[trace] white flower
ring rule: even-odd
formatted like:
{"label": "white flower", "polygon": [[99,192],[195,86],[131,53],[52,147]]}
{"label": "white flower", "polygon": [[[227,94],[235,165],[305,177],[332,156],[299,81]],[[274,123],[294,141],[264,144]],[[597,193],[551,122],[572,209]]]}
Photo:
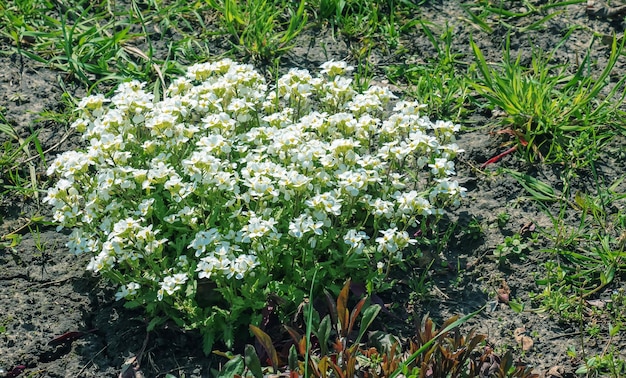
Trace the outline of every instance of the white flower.
{"label": "white flower", "polygon": [[333,77],[344,74],[353,70],[355,68],[346,64],[348,63],[341,61],[332,61],[332,60],[322,64],[319,68],[322,68],[321,73]]}
{"label": "white flower", "polygon": [[395,112],[400,112],[407,115],[419,115],[419,110],[427,107],[427,105],[411,101],[398,101],[395,106],[393,110]]}
{"label": "white flower", "polygon": [[343,172],[338,175],[338,183],[339,187],[346,191],[350,196],[355,197],[359,195],[360,191],[367,189],[368,177],[364,170],[357,171],[349,171]]}
{"label": "white flower", "polygon": [[134,297],[138,292],[138,291],[141,287],[141,285],[135,282],[132,282],[126,285],[122,285],[118,291],[115,295],[115,300],[118,301],[124,298],[127,299]]}
{"label": "white flower", "polygon": [[164,294],[172,295],[182,287],[188,279],[187,275],[183,273],[180,273],[165,277],[161,283],[161,287],[158,292],[157,296],[159,301],[163,300]]}
{"label": "white flower", "polygon": [[451,175],[455,174],[454,166],[454,162],[449,161],[445,158],[436,158],[434,164],[427,164],[431,169],[432,174],[438,177],[442,177]]}
{"label": "white flower", "polygon": [[298,239],[302,238],[305,234],[309,233],[313,233],[317,235],[322,235],[323,231],[322,230],[324,223],[323,221],[317,221],[313,219],[310,215],[306,214],[302,214],[289,223],[289,235],[290,235]]}
{"label": "white flower", "polygon": [[316,195],[310,199],[305,201],[305,204],[314,211],[314,213],[318,219],[322,219],[326,218],[326,215],[333,215],[337,216],[341,214],[341,204],[342,200],[339,198],[335,192],[324,192]]}
{"label": "white flower", "polygon": [[345,244],[349,245],[351,249],[357,253],[361,253],[365,246],[364,241],[370,238],[366,233],[362,231],[358,231],[354,229],[350,229],[344,236],[343,239]]}
{"label": "white flower", "polygon": [[[277,78],[272,89],[252,66],[226,59],[191,66],[184,77],[176,78],[159,98],[147,92],[148,84],[133,80],[120,85],[111,99],[101,95],[85,97],[78,104],[78,118],[71,126],[82,135],[85,150],[65,152],[52,161],[46,173],[58,179],[44,197],[59,228],[72,228],[67,245],[71,252],[89,254],[87,269],[110,278],[119,288],[115,299],[156,298],[180,310],[182,322],[198,321],[185,316],[185,310],[195,311],[180,293],[191,280],[211,280],[220,291],[231,285],[244,293],[255,288],[261,273],[280,280],[278,288],[300,283],[300,277],[293,277],[293,272],[310,269],[322,258],[329,264],[342,264],[346,258],[339,251],[380,259],[363,264],[354,274],[363,276],[393,266],[414,242],[404,230],[441,213],[446,206],[458,204],[466,190],[452,179],[455,158],[462,150],[454,138],[460,126],[419,115],[424,105],[408,101],[389,103],[397,97],[386,87],[373,86],[358,93],[349,74],[353,69],[344,62],[324,62],[318,75],[296,68]],[[274,264],[284,265],[285,260],[305,264],[274,277]],[[367,235],[370,229],[381,230],[379,235]]]}
{"label": "white flower", "polygon": [[195,255],[197,257],[202,255],[206,252],[207,246],[213,245],[221,240],[220,231],[216,228],[210,228],[212,229],[197,232],[193,240],[188,248],[196,250]]}
{"label": "white flower", "polygon": [[260,198],[269,196],[270,197],[276,197],[279,195],[279,191],[275,188],[273,180],[269,177],[258,173],[253,176],[249,178],[244,181],[244,185],[249,188],[249,195],[253,198],[259,199]]}
{"label": "white flower", "polygon": [[375,200],[370,199],[367,203],[370,208],[373,215],[377,217],[384,217],[388,219],[392,218],[394,214],[394,205],[392,202],[379,198],[373,199]]}
{"label": "white flower", "polygon": [[447,178],[445,178],[438,181],[438,183],[435,187],[430,193],[429,196],[432,201],[438,198],[443,198],[444,200],[453,199],[453,205],[458,206],[459,202],[459,198],[465,197],[467,189],[459,185],[457,181],[452,181]]}
{"label": "white flower", "polygon": [[252,255],[240,255],[233,261],[231,261],[229,272],[230,275],[232,272],[231,276],[227,275],[227,278],[230,278],[233,274],[236,279],[243,279],[246,274],[251,272],[254,268],[259,265],[256,256]]}
{"label": "white flower", "polygon": [[202,279],[204,278],[209,279],[213,273],[219,271],[220,261],[219,259],[212,255],[206,256],[200,259],[196,269],[198,273],[198,278]]}
{"label": "white flower", "polygon": [[381,231],[382,236],[375,239],[378,244],[377,249],[380,252],[386,252],[392,259],[401,260],[402,256],[400,252],[409,245],[418,242],[414,239],[411,239],[407,231],[398,232],[396,227]]}
{"label": "white flower", "polygon": [[380,262],[377,262],[377,272],[380,274],[384,273],[383,272],[383,268],[384,270],[385,265],[382,261],[378,261]]}
{"label": "white flower", "polygon": [[277,230],[274,226],[278,223],[272,218],[265,220],[261,218],[257,217],[255,213],[251,213],[250,218],[247,225],[244,225],[242,228],[243,242],[249,243],[253,240],[257,239],[271,232],[276,234]]}
{"label": "white flower", "polygon": [[397,211],[400,216],[406,215],[410,216],[418,214],[423,216],[427,216],[433,214],[433,210],[431,205],[427,199],[422,197],[414,190],[402,193],[397,191],[394,195],[397,205]]}

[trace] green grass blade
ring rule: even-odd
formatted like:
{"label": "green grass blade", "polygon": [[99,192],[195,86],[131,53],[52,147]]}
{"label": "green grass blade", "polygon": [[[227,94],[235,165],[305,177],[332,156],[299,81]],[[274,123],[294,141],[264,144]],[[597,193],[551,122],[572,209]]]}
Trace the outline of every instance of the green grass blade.
{"label": "green grass blade", "polygon": [[470,45],[474,54],[476,58],[478,68],[481,73],[486,84],[485,88],[491,91],[494,86],[493,85],[492,76],[492,72],[488,66],[483,54],[479,47],[475,43],[472,36],[470,36]]}
{"label": "green grass blade", "polygon": [[534,22],[531,24],[527,26],[520,29],[519,31],[523,33],[529,31],[537,29],[541,27],[541,25],[545,24],[546,23],[551,19],[563,13],[565,11],[560,11],[558,12],[550,13],[539,20]]}
{"label": "green grass blade", "polygon": [[541,181],[529,175],[509,169],[504,168],[503,171],[511,176],[525,189],[530,193],[533,199],[541,201],[559,201],[559,196],[555,193],[553,188]]}
{"label": "green grass blade", "polygon": [[472,12],[471,12],[467,6],[461,6],[471,19],[466,19],[467,21],[481,29],[488,34],[489,34],[493,33],[493,29],[483,20],[477,16]]}
{"label": "green grass blade", "polygon": [[366,308],[363,312],[362,315],[360,327],[359,334],[354,344],[358,344],[369,327],[379,313],[381,309],[380,305],[375,304]]}

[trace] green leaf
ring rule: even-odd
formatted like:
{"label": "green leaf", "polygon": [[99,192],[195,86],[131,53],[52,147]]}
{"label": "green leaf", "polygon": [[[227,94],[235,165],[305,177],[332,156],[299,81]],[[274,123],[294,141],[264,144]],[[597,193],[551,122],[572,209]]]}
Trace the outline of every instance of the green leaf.
{"label": "green leaf", "polygon": [[510,300],[508,304],[511,309],[517,313],[519,313],[523,312],[525,306],[524,305],[524,304],[513,299],[514,300]]}
{"label": "green leaf", "polygon": [[576,375],[582,375],[587,374],[589,369],[588,368],[586,365],[582,365],[582,366],[578,368],[575,372]]}
{"label": "green leaf", "polygon": [[541,201],[556,201],[559,199],[552,187],[545,183],[529,175],[518,172],[513,170],[507,169],[502,170],[507,173],[513,177],[523,188],[530,193],[533,199]]}
{"label": "green leaf", "polygon": [[197,280],[191,280],[187,285],[186,287],[185,296],[189,298],[195,297],[197,290]]}
{"label": "green leaf", "polygon": [[244,353],[245,355],[244,360],[247,368],[252,374],[256,378],[263,378],[263,375],[260,361],[255,349],[252,345],[246,344]]}
{"label": "green leaf", "polygon": [[295,371],[298,367],[298,354],[296,348],[296,346],[292,344],[289,350],[288,363],[290,371]]}
{"label": "green leaf", "polygon": [[201,331],[203,332],[202,336],[203,340],[203,353],[208,356],[211,352],[215,339],[215,332],[211,329],[205,328]]}
{"label": "green leaf", "polygon": [[155,316],[156,317],[152,318],[147,327],[147,331],[149,332],[153,330],[154,330],[155,327],[160,325],[164,323],[166,319],[166,318]]}
{"label": "green leaf", "polygon": [[465,6],[463,8],[470,18],[471,19],[465,19],[468,21],[483,30],[485,33],[490,34],[493,32],[493,28],[486,23],[485,21],[469,10],[469,7]]}
{"label": "green leaf", "polygon": [[360,328],[359,335],[355,343],[355,345],[359,343],[366,331],[377,316],[381,310],[381,306],[377,304],[365,308],[364,312],[363,310]]}
{"label": "green leaf", "polygon": [[9,125],[8,124],[0,123],[0,132],[1,132],[15,139],[18,139],[17,135],[13,128]]}
{"label": "green leaf", "polygon": [[241,355],[236,355],[224,365],[222,369],[217,376],[217,378],[234,378],[235,376],[243,374],[245,366],[244,360]]}
{"label": "green leaf", "polygon": [[134,300],[132,301],[128,301],[124,303],[124,307],[129,309],[133,309],[138,307],[142,305],[143,304],[138,301]]}
{"label": "green leaf", "polygon": [[322,320],[319,325],[317,332],[313,332],[318,339],[320,344],[321,355],[327,355],[328,349],[328,341],[330,337],[331,326],[331,322],[330,315],[326,315]]}

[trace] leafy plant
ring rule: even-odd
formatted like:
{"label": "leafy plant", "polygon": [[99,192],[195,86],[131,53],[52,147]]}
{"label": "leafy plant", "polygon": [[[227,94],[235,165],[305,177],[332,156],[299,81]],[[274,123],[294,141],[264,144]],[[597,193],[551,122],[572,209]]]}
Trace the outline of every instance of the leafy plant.
{"label": "leafy plant", "polygon": [[501,212],[496,215],[496,222],[498,226],[498,227],[503,228],[506,226],[509,221],[511,217],[511,216],[508,212],[504,211]]}
{"label": "leafy plant", "polygon": [[434,116],[440,118],[449,118],[462,123],[468,107],[467,101],[469,94],[470,88],[464,76],[459,73],[460,55],[453,52],[452,43],[455,30],[450,26],[445,26],[438,36],[432,26],[423,21],[419,21],[421,28],[437,52],[436,56],[423,64],[413,64],[391,65],[386,68],[386,74],[390,81],[408,86],[408,93],[419,101],[427,106],[427,111]]}
{"label": "leafy plant", "polygon": [[464,233],[470,237],[471,239],[476,240],[480,239],[484,236],[485,232],[481,220],[475,217],[472,217],[472,218],[467,225]]}
{"label": "leafy plant", "polygon": [[528,249],[528,245],[524,242],[519,234],[515,234],[511,236],[506,236],[503,243],[499,244],[494,251],[494,256],[498,259],[501,264],[503,263],[512,256],[523,257],[523,255]]}
{"label": "leafy plant", "polygon": [[[201,329],[205,337],[205,351],[209,351],[216,338],[233,348],[237,328],[258,321],[257,311],[265,306],[267,295],[274,294],[293,304],[304,298],[304,286],[311,282],[314,269],[320,267],[318,280],[331,289],[346,272],[375,289],[387,278],[392,266],[401,265],[416,241],[407,231],[419,223],[437,224],[446,205],[458,204],[465,190],[449,177],[454,174],[454,158],[459,150],[453,139],[457,127],[450,122],[433,122],[420,116],[418,103],[399,101],[390,115],[382,111],[395,96],[387,88],[371,87],[359,94],[344,75],[351,70],[344,62],[326,62],[319,77],[312,77],[308,71],[294,69],[278,79],[276,87],[268,89],[262,76],[251,67],[226,60],[195,65],[170,85],[160,102],[136,80],[122,84],[111,100],[102,95],[86,96],[78,105],[81,117],[72,124],[91,145],[86,151],[67,151],[53,161],[47,174],[60,176],[44,200],[54,208],[54,219],[63,227],[74,228],[67,246],[74,252],[92,256],[87,269],[108,278],[120,288],[115,298],[128,300],[127,307],[144,306],[152,317],[151,328],[170,318],[185,327]],[[410,169],[416,177],[400,175]]]}
{"label": "leafy plant", "polygon": [[[580,135],[590,136],[588,132],[604,124],[602,130],[593,134],[595,138],[591,144],[601,146],[608,142],[615,133],[610,131],[613,125],[621,119],[619,107],[624,96],[623,84],[626,77],[608,90],[608,95],[602,101],[598,99],[601,92],[607,87],[609,77],[623,49],[624,39],[614,38],[608,62],[597,78],[588,73],[591,57],[589,51],[574,74],[568,73],[569,65],[551,65],[550,61],[555,52],[569,35],[550,54],[545,54],[540,51],[533,51],[531,66],[527,68],[521,65],[521,54],[515,60],[510,57],[509,37],[507,37],[503,61],[497,68],[492,68],[472,38],[470,42],[481,78],[471,82],[472,87],[488,101],[491,106],[501,109],[506,115],[501,121],[508,133],[516,137],[517,145],[508,151],[521,150],[530,162],[538,158],[556,162],[570,162],[578,152],[569,148]],[[589,160],[584,159],[575,163],[579,165]]]}
{"label": "leafy plant", "polygon": [[333,28],[340,23],[346,4],[346,0],[320,0],[316,10],[316,14],[317,18],[321,20],[325,20],[329,22]]}
{"label": "leafy plant", "polygon": [[255,58],[267,61],[289,50],[292,46],[294,38],[303,30],[308,17],[305,11],[305,0],[300,0],[297,7],[293,9],[284,2],[273,0],[253,0],[240,2],[236,0],[210,0],[209,4],[219,12],[221,24],[229,35],[233,37],[234,45]]}
{"label": "leafy plant", "polygon": [[[0,200],[6,195],[20,195],[38,201],[40,193],[41,184],[35,168],[34,160],[39,159],[45,163],[44,153],[39,142],[37,132],[33,132],[23,139],[0,111],[0,135],[4,141],[0,148]],[[42,217],[36,214],[28,214],[27,222],[18,228],[8,233],[0,235],[0,249],[7,247],[14,247],[21,241],[22,235],[31,224],[43,221]],[[0,216],[0,224],[4,221]],[[36,153],[31,150],[34,149]]]}
{"label": "leafy plant", "polygon": [[[378,305],[365,307],[366,298],[361,298],[350,312],[347,307],[350,284],[348,280],[336,301],[328,300],[329,312],[321,321],[311,305],[306,311],[316,314],[313,318],[319,321],[308,324],[305,336],[294,328],[286,327],[293,343],[287,355],[280,356],[277,345],[282,344],[272,340],[266,333],[252,325],[251,329],[263,351],[262,355],[268,355],[273,367],[263,368],[258,362],[262,360],[251,345],[246,346],[244,355],[229,355],[229,360],[216,376],[221,378],[232,377],[263,377],[266,372],[282,373],[292,377],[350,377],[357,376],[380,377],[397,377],[401,375],[412,378],[439,377],[513,377],[534,378],[539,376],[532,374],[530,368],[518,362],[514,364],[513,356],[509,351],[502,357],[497,356],[490,347],[484,346],[486,336],[470,331],[466,336],[461,333],[458,327],[483,309],[461,318],[455,317],[448,319],[438,330],[429,316],[425,316],[414,339],[405,340],[379,331],[369,332],[368,343],[360,342],[380,310]],[[358,314],[362,314],[359,331],[353,332]],[[308,343],[306,334],[310,336],[312,343]]]}
{"label": "leafy plant", "polygon": [[[76,79],[90,90],[104,83],[110,86],[128,77],[154,82],[153,91],[163,86],[168,75],[181,73],[180,67],[170,59],[180,55],[200,58],[191,50],[204,48],[202,43],[197,36],[194,42],[176,22],[190,14],[198,15],[195,10],[180,0],[161,10],[156,2],[147,2],[148,9],[142,9],[135,0],[130,1],[128,6],[116,6],[115,2],[95,4],[80,0],[72,2],[71,6],[43,0],[30,0],[10,5],[0,14],[0,20],[6,27],[5,36],[14,40],[15,50],[19,55],[61,70],[66,73],[65,79]],[[176,30],[182,37],[170,43],[168,51],[157,60],[152,39],[159,29],[152,25],[160,22],[167,26],[167,31]],[[28,12],[20,13],[19,9],[32,2]],[[137,39],[145,42],[145,48],[137,48]],[[51,11],[59,16],[50,17]],[[134,31],[139,25],[141,32]]]}

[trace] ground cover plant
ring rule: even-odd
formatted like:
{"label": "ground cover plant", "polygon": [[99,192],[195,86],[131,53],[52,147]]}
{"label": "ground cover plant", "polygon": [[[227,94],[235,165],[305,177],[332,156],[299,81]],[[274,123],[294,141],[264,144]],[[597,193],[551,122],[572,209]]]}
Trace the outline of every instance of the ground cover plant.
{"label": "ground cover plant", "polygon": [[[273,371],[310,376],[340,376],[354,372],[376,376],[624,376],[624,313],[625,168],[623,6],[615,2],[559,1],[520,1],[411,2],[402,0],[202,1],[155,0],[101,1],[0,0],[1,244],[0,263],[0,369],[4,376],[260,376]],[[459,201],[428,196],[453,170],[467,195]],[[202,168],[191,173],[206,155],[234,185],[219,187]],[[418,131],[429,142],[427,150],[403,156]],[[321,145],[325,153],[301,160],[291,158]],[[393,214],[374,207],[376,198],[394,204]],[[218,269],[214,259],[229,247],[227,266]],[[281,179],[288,170],[307,184],[301,186]],[[407,121],[407,130],[389,128],[392,119]],[[432,206],[432,210],[404,208],[402,202]],[[401,258],[395,249],[388,239],[404,245]],[[155,175],[160,161],[169,177]],[[366,180],[351,177],[360,172],[374,174]],[[362,166],[364,156],[382,166]],[[447,136],[438,134],[441,127],[454,131]],[[252,81],[237,82],[239,73]],[[214,211],[217,202],[228,211]]]}
{"label": "ground cover plant", "polygon": [[278,78],[276,88],[268,87],[260,74],[251,67],[228,59],[190,66],[185,77],[174,80],[160,102],[153,102],[153,94],[142,91],[143,84],[134,80],[120,86],[111,100],[95,94],[79,102],[80,118],[72,124],[90,143],[84,151],[68,151],[51,162],[47,174],[60,176],[43,201],[54,207],[53,219],[62,227],[75,228],[67,245],[72,253],[93,255],[86,269],[107,277],[120,286],[115,298],[130,300],[129,306],[144,305],[154,320],[150,327],[170,317],[182,326],[200,329],[205,336],[205,352],[210,352],[216,337],[231,348],[241,327],[258,320],[268,294],[276,295],[293,304],[303,300],[303,284],[312,284],[312,272],[331,289],[336,278],[348,273],[371,290],[381,290],[392,268],[414,257],[404,251],[417,242],[408,232],[437,222],[447,205],[458,204],[465,190],[449,177],[454,174],[454,160],[460,150],[453,140],[457,125],[420,116],[418,103],[399,101],[387,118],[383,111],[395,97],[388,89],[372,86],[364,94],[354,91],[345,72],[353,70],[343,62],[323,63],[321,76],[314,77],[306,71],[295,69]]}

